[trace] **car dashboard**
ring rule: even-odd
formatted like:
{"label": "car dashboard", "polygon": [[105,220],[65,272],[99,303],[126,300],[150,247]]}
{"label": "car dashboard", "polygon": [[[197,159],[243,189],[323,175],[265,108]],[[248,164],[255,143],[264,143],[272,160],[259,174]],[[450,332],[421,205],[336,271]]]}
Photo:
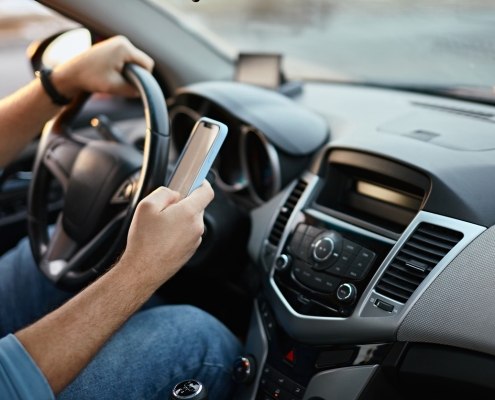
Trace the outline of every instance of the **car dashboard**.
{"label": "car dashboard", "polygon": [[[428,380],[439,371],[423,371],[425,366],[410,359],[425,350],[414,343],[440,345],[425,354],[452,348],[457,358],[450,367],[456,371],[446,378],[452,391],[452,381],[466,383],[456,378],[464,359],[455,352],[461,348],[475,351],[476,355],[495,354],[493,336],[486,333],[495,322],[495,313],[488,304],[494,275],[481,266],[494,251],[487,244],[495,217],[493,173],[494,167],[494,107],[457,100],[355,85],[306,83],[301,94],[290,101],[322,117],[330,128],[331,139],[324,144],[317,143],[322,136],[318,122],[313,126],[318,133],[311,137],[311,124],[286,133],[288,141],[308,139],[314,151],[292,152],[284,139],[260,128],[249,113],[244,114],[231,104],[218,102],[218,96],[186,90],[172,115],[172,127],[188,115],[188,130],[201,114],[200,98],[218,108],[216,118],[234,127],[232,140],[221,155],[217,167],[219,187],[235,195],[234,200],[251,211],[251,231],[248,247],[250,259],[260,277],[246,348],[258,364],[255,383],[240,387],[236,399],[377,398],[370,394],[389,363],[403,388],[389,397],[400,398],[405,391],[427,398],[433,392]],[[254,153],[247,152],[246,136],[252,135]],[[264,168],[252,167],[260,159]],[[482,246],[481,254],[471,249]],[[411,376],[422,378],[412,383]],[[242,96],[235,99],[242,104]]]}

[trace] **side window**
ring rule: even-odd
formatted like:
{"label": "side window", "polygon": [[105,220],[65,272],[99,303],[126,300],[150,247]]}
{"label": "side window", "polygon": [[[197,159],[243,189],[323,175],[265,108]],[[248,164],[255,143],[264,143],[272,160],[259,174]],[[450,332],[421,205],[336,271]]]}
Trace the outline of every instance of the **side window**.
{"label": "side window", "polygon": [[0,99],[7,96],[26,84],[34,78],[26,53],[27,48],[32,41],[43,39],[62,30],[71,29],[79,25],[33,0],[0,0]]}
{"label": "side window", "polygon": [[[34,76],[26,51],[32,41],[44,39],[58,32],[80,26],[32,0],[0,0],[0,99],[6,97],[31,81]],[[27,147],[14,162],[0,171],[0,255],[13,246],[26,234],[26,203],[31,174],[30,170],[33,162],[36,149],[36,141]],[[56,212],[60,209],[61,205],[59,190],[54,188],[53,193],[54,199],[52,220],[56,217]]]}

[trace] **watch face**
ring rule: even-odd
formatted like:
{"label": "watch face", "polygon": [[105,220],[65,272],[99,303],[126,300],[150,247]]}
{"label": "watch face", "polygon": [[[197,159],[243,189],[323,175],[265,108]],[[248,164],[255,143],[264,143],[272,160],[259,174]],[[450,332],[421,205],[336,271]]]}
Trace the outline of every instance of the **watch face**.
{"label": "watch face", "polygon": [[173,391],[174,396],[179,399],[185,399],[190,398],[200,393],[202,389],[202,385],[198,381],[192,380],[188,380],[180,383],[176,385]]}

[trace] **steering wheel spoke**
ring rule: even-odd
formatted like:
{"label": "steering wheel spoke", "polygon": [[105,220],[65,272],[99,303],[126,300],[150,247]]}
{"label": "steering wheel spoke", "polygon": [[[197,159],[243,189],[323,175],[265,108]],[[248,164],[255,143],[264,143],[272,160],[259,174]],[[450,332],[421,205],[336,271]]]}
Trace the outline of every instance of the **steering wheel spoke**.
{"label": "steering wheel spoke", "polygon": [[126,210],[118,214],[108,223],[85,245],[81,246],[69,236],[63,227],[63,217],[62,212],[58,218],[57,223],[46,252],[42,257],[40,264],[40,268],[44,273],[52,282],[57,283],[70,273],[74,273],[105,241],[119,229],[126,216]]}
{"label": "steering wheel spoke", "polygon": [[62,138],[56,138],[46,149],[43,155],[43,163],[50,172],[57,180],[60,184],[65,192],[67,191],[67,187],[69,180],[71,171],[75,161],[83,145],[69,139],[60,137]]}
{"label": "steering wheel spoke", "polygon": [[40,268],[49,279],[54,282],[57,282],[66,271],[69,264],[69,260],[74,256],[78,248],[77,242],[71,239],[65,231],[63,227],[63,215],[61,212],[58,217],[54,232],[52,234],[48,245],[40,261]]}

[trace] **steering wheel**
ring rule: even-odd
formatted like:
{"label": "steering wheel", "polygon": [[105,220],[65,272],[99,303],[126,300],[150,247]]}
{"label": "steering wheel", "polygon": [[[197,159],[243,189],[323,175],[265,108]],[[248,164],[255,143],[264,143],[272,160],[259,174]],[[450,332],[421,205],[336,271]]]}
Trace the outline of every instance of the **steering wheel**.
{"label": "steering wheel", "polygon": [[[82,92],[57,116],[44,126],[33,170],[33,175],[28,198],[28,228],[30,244],[34,258],[41,272],[59,288],[72,291],[78,290],[90,283],[113,264],[125,247],[128,230],[138,202],[156,188],[165,184],[169,149],[169,127],[167,107],[161,88],[149,72],[134,64],[125,64],[122,74],[138,89],[144,106],[146,125],[144,155],[132,146],[110,141],[96,140],[84,140],[71,135],[70,125],[91,94]],[[64,193],[64,207],[58,217],[54,232],[50,235],[48,228],[48,199],[53,177],[62,185]]]}

